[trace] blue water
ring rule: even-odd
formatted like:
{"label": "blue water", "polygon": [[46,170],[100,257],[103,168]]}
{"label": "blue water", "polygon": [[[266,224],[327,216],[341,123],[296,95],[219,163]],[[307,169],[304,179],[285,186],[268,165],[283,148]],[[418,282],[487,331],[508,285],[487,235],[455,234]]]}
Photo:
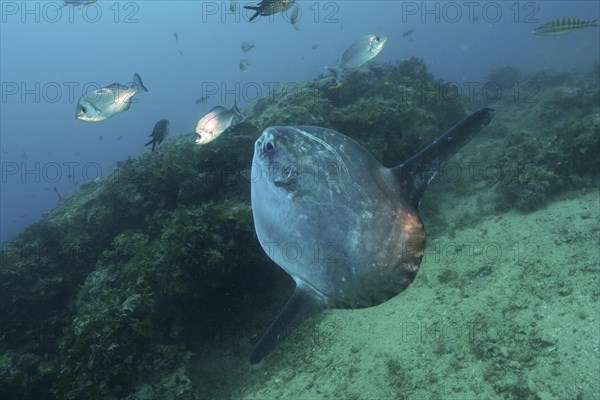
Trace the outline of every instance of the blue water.
{"label": "blue water", "polygon": [[[598,28],[589,28],[560,37],[536,36],[530,31],[548,19],[569,16],[593,19],[600,15],[600,3],[596,1],[480,2],[365,1],[301,1],[297,31],[282,14],[247,22],[251,12],[234,15],[229,11],[229,2],[189,1],[100,1],[88,7],[60,7],[60,2],[1,2],[0,67],[1,94],[0,125],[1,164],[0,241],[4,244],[27,225],[35,221],[59,200],[54,187],[63,195],[96,176],[107,176],[117,161],[137,156],[149,150],[143,146],[157,119],[168,118],[171,123],[171,136],[192,132],[197,121],[213,106],[220,104],[230,107],[235,99],[243,106],[256,101],[259,95],[269,95],[269,90],[280,90],[288,83],[308,81],[325,72],[324,65],[334,65],[347,46],[363,35],[373,33],[389,37],[386,46],[374,62],[393,62],[413,56],[423,58],[433,75],[464,86],[481,83],[493,67],[514,66],[525,72],[547,69],[589,68],[600,56]],[[105,86],[114,82],[130,84],[134,72],[139,73],[151,94],[138,94],[130,110],[101,123],[87,123],[74,119],[76,103],[87,85]],[[253,41],[257,47],[244,54],[239,47],[243,41]],[[194,101],[210,92],[212,96],[205,104],[197,105]],[[240,59],[249,60],[250,68],[243,73],[239,68]],[[239,9],[257,2],[239,2]],[[402,36],[408,29],[414,29],[413,35]]]}

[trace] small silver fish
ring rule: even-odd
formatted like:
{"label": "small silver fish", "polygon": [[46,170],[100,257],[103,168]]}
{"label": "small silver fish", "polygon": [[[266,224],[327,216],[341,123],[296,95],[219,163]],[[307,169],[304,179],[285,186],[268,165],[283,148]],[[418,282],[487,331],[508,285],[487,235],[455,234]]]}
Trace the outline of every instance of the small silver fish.
{"label": "small silver fish", "polygon": [[536,28],[533,33],[540,35],[551,35],[551,36],[567,34],[586,27],[598,27],[598,18],[590,21],[583,20],[579,18],[559,18],[547,22]]}
{"label": "small silver fish", "polygon": [[248,52],[254,48],[255,46],[254,42],[246,41],[241,44],[241,48],[244,53]]}
{"label": "small silver fish", "polygon": [[240,61],[239,68],[242,71],[246,71],[250,65],[250,63],[245,59],[244,59]]}
{"label": "small silver fish", "polygon": [[290,21],[292,25],[295,25],[298,20],[299,16],[299,7],[296,5],[295,5],[290,17]]}
{"label": "small silver fish", "polygon": [[153,131],[150,135],[151,139],[145,146],[152,144],[152,152],[154,152],[156,145],[161,144],[164,139],[167,135],[169,130],[169,120],[163,119],[157,122],[154,127]]}
{"label": "small silver fish", "polygon": [[126,111],[130,108],[132,98],[135,94],[140,93],[148,92],[148,90],[143,84],[139,75],[136,72],[133,77],[133,82],[131,87],[127,87],[118,83],[114,83],[106,87],[94,90],[84,95],[79,99],[75,117],[80,120],[88,122],[97,122],[105,120],[119,113]]}
{"label": "small silver fish", "polygon": [[236,101],[231,110],[221,106],[215,106],[205,115],[199,120],[195,129],[196,135],[196,144],[205,144],[214,140],[229,128],[232,126],[233,119],[236,115],[244,119],[244,117],[239,110]]}
{"label": "small silver fish", "polygon": [[363,37],[358,40],[348,48],[347,48],[342,57],[342,60],[340,65],[336,67],[326,67],[334,76],[337,83],[339,83],[341,79],[341,75],[343,70],[358,68],[378,55],[383,48],[388,38],[384,36],[377,36],[372,34]]}
{"label": "small silver fish", "polygon": [[246,6],[243,8],[255,11],[255,14],[251,17],[249,21],[252,21],[259,16],[267,16],[286,11],[288,9],[295,3],[295,0],[263,0],[256,6]]}

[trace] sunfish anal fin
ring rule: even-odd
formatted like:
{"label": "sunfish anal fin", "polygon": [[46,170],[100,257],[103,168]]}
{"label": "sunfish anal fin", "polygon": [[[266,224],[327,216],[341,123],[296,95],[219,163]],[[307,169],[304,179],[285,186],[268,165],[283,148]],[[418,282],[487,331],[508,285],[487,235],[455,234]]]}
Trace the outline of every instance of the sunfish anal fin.
{"label": "sunfish anal fin", "polygon": [[250,363],[254,364],[259,362],[308,318],[327,308],[327,303],[326,298],[310,286],[303,283],[298,283],[290,298],[276,319],[267,330],[255,346],[250,356]]}

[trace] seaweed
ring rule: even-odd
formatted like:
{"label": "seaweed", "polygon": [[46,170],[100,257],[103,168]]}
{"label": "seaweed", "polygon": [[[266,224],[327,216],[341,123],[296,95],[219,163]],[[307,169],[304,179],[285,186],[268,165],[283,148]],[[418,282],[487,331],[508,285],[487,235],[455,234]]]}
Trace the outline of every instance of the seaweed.
{"label": "seaweed", "polygon": [[581,120],[567,120],[541,135],[528,132],[512,133],[508,135],[506,144],[501,154],[497,156],[496,161],[500,166],[510,166],[499,180],[497,187],[499,209],[504,210],[515,208],[528,212],[537,210],[560,193],[570,190],[597,186],[600,175],[598,167],[600,163],[600,117],[596,114],[592,114]]}

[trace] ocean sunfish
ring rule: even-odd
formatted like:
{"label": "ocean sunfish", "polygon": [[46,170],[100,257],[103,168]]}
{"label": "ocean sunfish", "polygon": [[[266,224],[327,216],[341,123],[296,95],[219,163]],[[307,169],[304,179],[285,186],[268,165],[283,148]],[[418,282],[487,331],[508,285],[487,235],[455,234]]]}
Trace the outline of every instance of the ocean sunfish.
{"label": "ocean sunfish", "polygon": [[269,257],[294,279],[296,288],[278,317],[259,340],[250,356],[251,363],[259,362],[307,318],[327,308],[363,308],[381,304],[404,290],[415,278],[424,252],[425,231],[417,210],[426,187],[435,175],[435,171],[469,141],[473,135],[490,122],[494,113],[491,108],[483,108],[470,115],[406,162],[392,168],[383,167],[364,147],[342,134],[325,128],[310,126],[279,126],[266,128],[256,141],[251,174],[251,202],[256,233],[262,247]]}

